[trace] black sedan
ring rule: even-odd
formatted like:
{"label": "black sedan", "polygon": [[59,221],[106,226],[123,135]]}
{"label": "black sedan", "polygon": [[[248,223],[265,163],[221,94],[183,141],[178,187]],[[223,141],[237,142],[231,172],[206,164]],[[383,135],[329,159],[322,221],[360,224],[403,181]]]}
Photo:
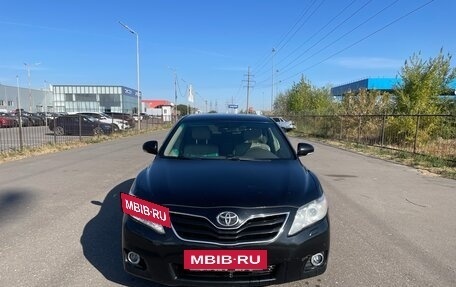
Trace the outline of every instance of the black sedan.
{"label": "black sedan", "polygon": [[72,115],[62,115],[49,122],[49,129],[57,135],[97,135],[108,134],[112,132],[112,128],[111,124],[102,123],[93,118],[84,115],[74,114]]}
{"label": "black sedan", "polygon": [[[295,152],[283,131],[270,118],[253,115],[224,115],[210,114],[185,116],[175,125],[159,149],[157,141],[144,142],[143,150],[156,156],[151,164],[138,174],[127,196],[168,209],[170,225],[158,224],[155,218],[165,219],[166,215],[156,210],[147,213],[151,215],[150,220],[124,212],[122,228],[122,247],[125,270],[133,275],[171,286],[263,286],[294,281],[322,274],[327,268],[330,240],[328,206],[322,187],[316,175],[306,168],[298,158],[315,151],[309,143],[299,143]],[[127,207],[143,212],[144,207],[126,201]]]}

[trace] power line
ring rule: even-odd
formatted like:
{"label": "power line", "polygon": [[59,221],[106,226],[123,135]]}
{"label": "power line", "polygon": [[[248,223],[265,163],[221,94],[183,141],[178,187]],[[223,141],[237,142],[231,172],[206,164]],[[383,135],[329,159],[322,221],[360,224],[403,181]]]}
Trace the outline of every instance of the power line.
{"label": "power line", "polygon": [[[302,20],[306,15],[316,1],[317,0],[313,0],[311,3],[304,11],[292,27],[286,32],[275,46],[279,48],[276,50],[282,49],[302,27],[309,19],[311,17],[308,17],[306,21],[299,27],[287,41],[286,43],[281,46],[282,43],[295,28]],[[263,61],[260,61],[261,65],[259,64],[254,66],[260,66],[256,69],[254,69],[256,73],[260,73],[265,66],[269,61],[271,57],[271,54],[268,54]],[[324,1],[324,0],[323,1],[317,9],[319,8]],[[310,15],[312,16],[315,11]]]}
{"label": "power line", "polygon": [[278,63],[278,65],[279,65],[289,57],[295,53],[322,31],[327,27],[336,19],[345,12],[348,8],[354,4],[357,0],[352,0],[349,4],[342,9],[339,13],[332,18],[321,28],[317,31],[310,37],[308,39],[286,56],[281,59]]}
{"label": "power line", "polygon": [[[315,43],[283,67],[280,68],[281,71],[285,70],[286,72],[286,68],[293,64],[294,63],[307,53],[307,52],[320,43],[344,24],[350,20],[355,16],[368,5],[374,0],[369,0],[369,1],[365,3],[355,11],[343,20],[321,38]],[[355,0],[342,10],[345,10],[355,2],[357,0]],[[269,81],[270,77],[269,76],[265,82]],[[283,62],[285,60],[280,60],[279,64]],[[304,45],[304,43],[298,48],[298,49]],[[338,17],[337,16],[333,18],[333,19]],[[319,30],[323,30],[323,28]],[[327,25],[323,26],[326,27]],[[308,41],[304,42],[307,43]],[[340,12],[339,15],[341,14]]]}
{"label": "power line", "polygon": [[[301,61],[297,63],[295,62],[304,55],[311,49],[320,43],[330,34],[338,28],[348,20],[350,19],[370,3],[372,0],[364,5],[356,11],[348,18],[341,23],[328,33],[321,39],[315,43],[309,48],[302,53],[296,58],[291,62],[281,69],[284,73],[296,67],[311,58],[317,55],[348,35],[380,14],[388,8],[400,0],[396,0],[392,3],[364,21],[349,31],[343,34],[338,38],[332,42],[321,49],[319,49],[313,54]],[[291,63],[295,63],[295,64],[290,67]]]}
{"label": "power line", "polygon": [[349,49],[367,39],[381,31],[382,31],[403,19],[416,12],[422,9],[426,6],[435,1],[436,0],[430,0],[405,14],[397,18],[380,28],[360,39],[338,51],[334,53],[322,60],[291,76],[282,80],[282,82],[290,79],[293,78],[298,75],[325,62],[335,56]]}
{"label": "power line", "polygon": [[323,0],[317,8],[313,11],[312,12],[306,20],[300,26],[286,42],[280,48],[278,45],[277,52],[278,52],[287,45],[296,34],[311,18],[319,9],[323,4],[324,2],[324,0]]}

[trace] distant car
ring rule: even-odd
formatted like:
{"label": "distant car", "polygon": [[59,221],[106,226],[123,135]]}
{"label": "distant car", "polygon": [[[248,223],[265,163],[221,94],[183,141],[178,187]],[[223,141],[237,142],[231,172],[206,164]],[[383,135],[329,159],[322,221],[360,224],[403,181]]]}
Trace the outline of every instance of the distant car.
{"label": "distant car", "polygon": [[18,125],[22,125],[20,126],[25,127],[32,126],[32,124],[29,118],[28,117],[21,114],[21,118],[20,116],[21,121],[19,121],[19,114],[17,113],[15,114],[11,114],[16,120],[17,122],[18,120]]}
{"label": "distant car", "polygon": [[113,112],[103,112],[106,114],[111,117],[115,119],[119,119],[127,121],[131,128],[135,127],[135,120],[132,116],[132,115],[127,113]]}
{"label": "distant car", "polygon": [[30,123],[30,126],[41,126],[45,125],[45,121],[42,117],[38,115],[33,113],[24,112],[23,111],[22,116],[27,117]]}
{"label": "distant car", "polygon": [[296,128],[295,124],[291,121],[288,121],[284,119],[281,117],[272,117],[272,118],[283,130],[287,132],[292,130]]}
{"label": "distant car", "polygon": [[58,117],[54,120],[49,122],[49,129],[57,135],[95,135],[108,134],[112,132],[112,125],[100,122],[88,116],[82,115],[75,114],[71,115],[63,115]]}
{"label": "distant car", "polygon": [[[165,227],[151,218],[163,217],[162,211],[150,210],[151,220],[124,213],[122,227],[122,248],[124,269],[131,274],[170,286],[262,286],[285,283],[319,275],[326,271],[330,244],[330,228],[327,203],[323,189],[316,175],[302,164],[299,157],[314,152],[313,146],[307,143],[298,143],[296,152],[282,131],[269,117],[254,115],[215,114],[202,114],[183,117],[171,130],[159,149],[157,140],[143,143],[143,150],[155,156],[151,164],[139,173],[131,186],[128,196],[147,201],[168,209],[170,222]],[[139,204],[121,200],[122,204],[135,211],[145,210]]]}
{"label": "distant car", "polygon": [[0,112],[0,127],[2,128],[13,127],[17,127],[18,125],[18,119],[11,115],[7,113]]}
{"label": "distant car", "polygon": [[81,112],[80,114],[95,118],[101,122],[109,124],[112,124],[113,130],[113,131],[124,130],[130,128],[130,126],[126,120],[112,118],[112,117],[104,113],[98,112]]}

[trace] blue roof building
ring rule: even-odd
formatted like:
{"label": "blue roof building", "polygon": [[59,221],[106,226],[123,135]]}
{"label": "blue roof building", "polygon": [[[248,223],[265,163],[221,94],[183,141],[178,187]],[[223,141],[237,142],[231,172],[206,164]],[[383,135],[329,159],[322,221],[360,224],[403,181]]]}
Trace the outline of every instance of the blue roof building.
{"label": "blue roof building", "polygon": [[[376,90],[389,92],[393,91],[396,86],[402,83],[402,80],[398,78],[367,78],[361,80],[342,85],[331,88],[331,95],[335,97],[340,97],[348,93],[352,92],[356,92],[360,90]],[[448,85],[450,89],[456,90],[456,79]]]}
{"label": "blue roof building", "polygon": [[388,91],[392,91],[396,86],[402,82],[399,78],[367,78],[361,80],[342,85],[331,88],[331,95],[337,97],[342,96],[347,93],[354,92],[361,90],[373,90]]}

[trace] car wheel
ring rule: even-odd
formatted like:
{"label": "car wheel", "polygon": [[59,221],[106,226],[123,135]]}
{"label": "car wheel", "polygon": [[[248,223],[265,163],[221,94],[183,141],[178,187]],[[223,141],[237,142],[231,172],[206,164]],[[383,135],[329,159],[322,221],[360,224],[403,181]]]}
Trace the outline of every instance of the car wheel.
{"label": "car wheel", "polygon": [[93,134],[94,135],[103,135],[104,133],[103,129],[100,127],[96,127],[95,129],[94,127]]}
{"label": "car wheel", "polygon": [[64,135],[64,128],[60,126],[58,126],[54,128],[54,133],[57,135]]}
{"label": "car wheel", "polygon": [[118,132],[120,129],[118,125],[117,124],[113,124],[112,127],[113,132]]}

